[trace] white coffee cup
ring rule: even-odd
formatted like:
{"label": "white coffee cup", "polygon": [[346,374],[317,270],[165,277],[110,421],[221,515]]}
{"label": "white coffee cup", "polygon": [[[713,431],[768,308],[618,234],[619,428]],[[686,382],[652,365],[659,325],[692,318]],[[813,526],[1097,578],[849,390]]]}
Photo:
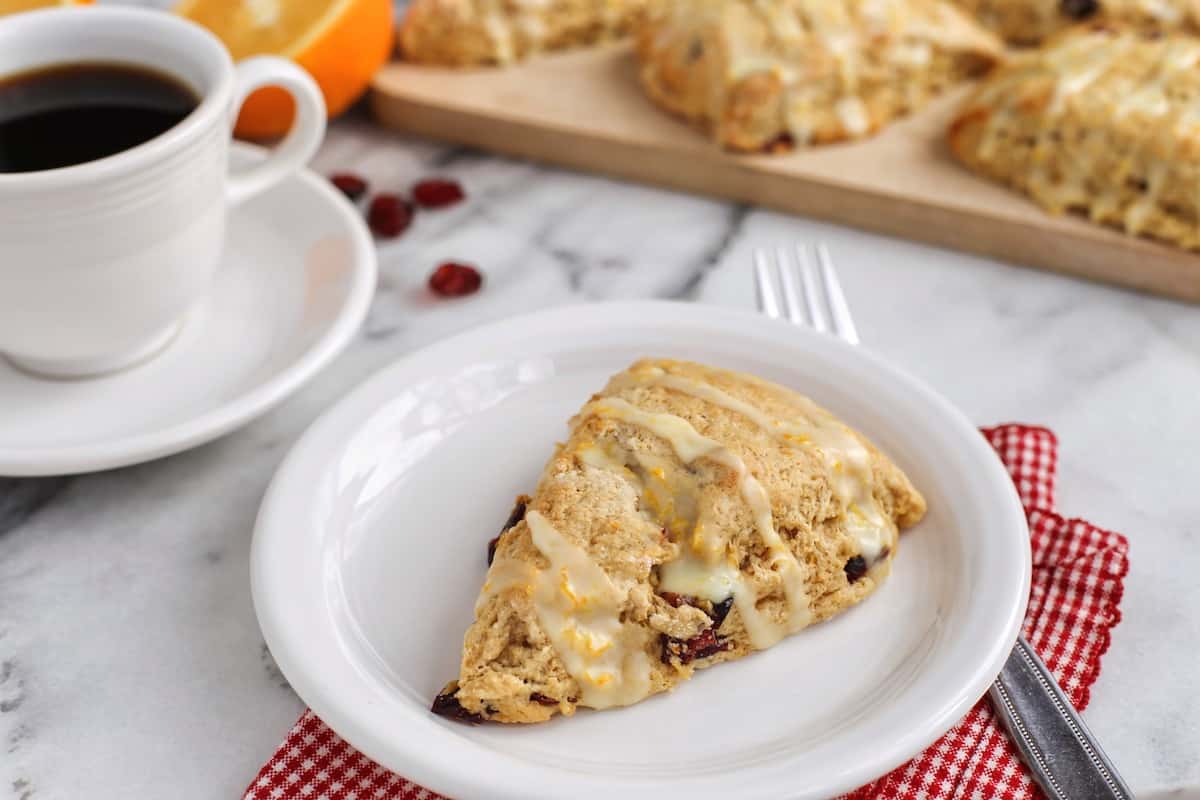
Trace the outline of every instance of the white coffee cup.
{"label": "white coffee cup", "polygon": [[[55,377],[81,377],[119,370],[152,356],[171,340],[189,309],[206,293],[218,266],[228,208],[269,187],[301,167],[315,152],[325,132],[325,109],[321,92],[308,74],[288,60],[256,56],[234,65],[223,43],[202,27],[165,12],[129,8],[83,7],[37,11],[0,18],[0,77],[57,64],[99,62],[135,65],[171,75],[193,90],[201,102],[187,117],[163,134],[115,155],[59,169],[0,174],[0,352],[22,369]],[[245,171],[228,174],[231,131],[241,104],[253,90],[269,85],[282,87],[295,98],[296,114],[292,130],[265,161]]]}

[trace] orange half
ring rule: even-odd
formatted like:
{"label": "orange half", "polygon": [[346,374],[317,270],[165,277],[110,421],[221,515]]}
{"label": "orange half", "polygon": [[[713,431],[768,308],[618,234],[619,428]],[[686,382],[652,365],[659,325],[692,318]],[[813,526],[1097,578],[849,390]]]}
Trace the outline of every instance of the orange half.
{"label": "orange half", "polygon": [[[393,44],[393,0],[182,0],[175,11],[211,30],[226,44],[235,60],[258,54],[271,54],[291,58],[310,73],[322,89],[330,117],[343,111],[366,90],[373,75],[389,58]],[[292,98],[283,89],[267,88],[253,93],[241,110],[235,131],[245,138],[270,138],[282,135],[290,126],[293,114]]]}

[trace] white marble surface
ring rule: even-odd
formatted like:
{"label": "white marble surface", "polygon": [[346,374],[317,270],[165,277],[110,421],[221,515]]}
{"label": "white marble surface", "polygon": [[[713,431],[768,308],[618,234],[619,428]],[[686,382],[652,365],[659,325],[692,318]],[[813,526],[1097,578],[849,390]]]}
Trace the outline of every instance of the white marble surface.
{"label": "white marble surface", "polygon": [[[381,188],[401,188],[430,173],[451,175],[466,183],[470,201],[451,210],[423,215],[407,236],[380,246],[381,280],[369,320],[345,356],[284,406],[243,430],[184,455],[127,469],[66,479],[0,480],[0,798],[234,798],[275,747],[302,708],[266,652],[249,599],[247,557],[254,514],[264,487],[289,445],[324,408],[377,368],[426,343],[479,322],[568,301],[656,296],[749,305],[749,252],[753,246],[821,238],[832,247],[866,344],[939,388],[980,424],[1017,420],[1050,425],[1060,435],[1062,509],[1128,534],[1133,559],[1119,627],[1086,716],[1141,797],[1200,785],[1200,602],[1191,588],[1200,568],[1200,476],[1200,309],[744,207],[551,170],[401,138],[354,119],[338,123],[317,161],[319,171],[351,168]],[[421,290],[427,273],[439,258],[477,261],[488,275],[485,291],[467,301],[434,301]]]}

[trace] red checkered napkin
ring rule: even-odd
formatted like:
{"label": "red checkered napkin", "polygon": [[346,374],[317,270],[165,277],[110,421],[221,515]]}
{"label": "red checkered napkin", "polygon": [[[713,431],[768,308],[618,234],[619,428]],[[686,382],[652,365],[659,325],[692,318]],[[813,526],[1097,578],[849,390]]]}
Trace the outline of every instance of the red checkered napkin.
{"label": "red checkered napkin", "polygon": [[[1126,537],[1054,513],[1054,490],[1057,441],[1048,429],[1019,425],[1006,425],[981,431],[997,451],[1012,476],[1025,507],[1031,532],[1033,571],[1031,596],[1024,627],[1025,635],[1049,666],[1077,709],[1083,709],[1089,701],[1090,686],[1099,674],[1100,658],[1110,644],[1110,629],[1120,620],[1119,604],[1128,567]],[[1018,760],[1017,751],[996,722],[986,698],[943,737],[907,764],[846,796],[845,800],[1039,800],[1043,796]],[[279,748],[245,792],[244,800],[438,800],[441,796],[420,787],[374,763],[345,742],[309,710],[304,713]]]}

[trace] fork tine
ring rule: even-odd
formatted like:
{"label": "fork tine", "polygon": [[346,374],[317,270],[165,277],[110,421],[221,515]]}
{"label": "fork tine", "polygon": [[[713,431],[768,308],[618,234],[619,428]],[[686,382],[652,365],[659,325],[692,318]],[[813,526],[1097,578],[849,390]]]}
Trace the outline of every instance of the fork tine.
{"label": "fork tine", "polygon": [[779,247],[776,251],[778,269],[780,274],[785,309],[788,318],[794,325],[808,325],[809,321],[801,305],[795,270],[785,248]]}
{"label": "fork tine", "polygon": [[844,294],[836,275],[830,254],[825,244],[817,244],[816,251],[826,300],[832,316],[834,330],[839,337],[851,344],[859,345],[859,337]]}
{"label": "fork tine", "polygon": [[753,256],[755,271],[755,280],[759,307],[769,318],[779,318],[781,314],[779,300],[775,285],[775,280],[771,274],[770,265],[764,250],[760,249],[755,249]]}
{"label": "fork tine", "polygon": [[825,312],[822,306],[821,297],[822,293],[818,290],[816,274],[806,249],[801,245],[797,245],[796,251],[800,266],[804,297],[807,306],[812,328],[820,333],[829,331],[829,326]]}

